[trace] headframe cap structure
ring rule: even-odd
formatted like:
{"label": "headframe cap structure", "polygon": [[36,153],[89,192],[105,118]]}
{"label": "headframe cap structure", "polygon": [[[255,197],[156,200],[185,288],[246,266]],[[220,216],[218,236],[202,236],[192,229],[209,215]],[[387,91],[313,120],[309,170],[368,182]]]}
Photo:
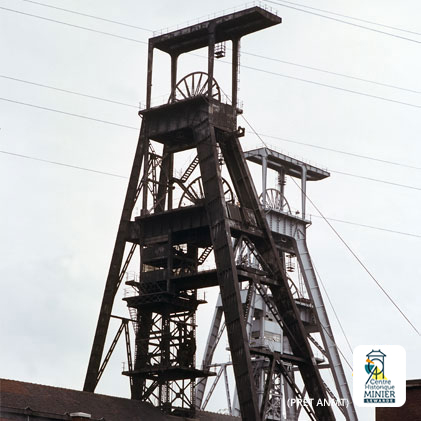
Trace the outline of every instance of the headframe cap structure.
{"label": "headframe cap structure", "polygon": [[209,31],[212,27],[215,32],[215,42],[217,43],[235,39],[239,39],[243,36],[272,26],[281,23],[282,19],[276,15],[260,7],[256,6],[250,8],[219,17],[184,28],[151,38],[149,42],[151,46],[172,55],[179,55],[183,53],[206,47],[209,45]]}
{"label": "headframe cap structure", "polygon": [[276,171],[284,170],[285,174],[297,178],[301,178],[305,167],[306,181],[316,181],[321,180],[330,176],[329,172],[310,164],[276,151],[265,147],[248,151],[244,153],[246,159],[252,162],[262,165],[263,159],[267,158],[267,167]]}

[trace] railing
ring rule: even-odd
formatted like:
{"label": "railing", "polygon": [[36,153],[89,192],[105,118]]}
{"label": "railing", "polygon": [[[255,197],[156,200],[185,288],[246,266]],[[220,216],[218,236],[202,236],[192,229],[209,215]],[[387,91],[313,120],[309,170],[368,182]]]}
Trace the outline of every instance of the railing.
{"label": "railing", "polygon": [[170,27],[163,28],[159,30],[153,31],[153,37],[161,35],[203,22],[223,16],[227,14],[237,12],[249,8],[257,6],[274,14],[278,15],[277,11],[263,2],[259,1],[253,1],[237,6],[216,12],[212,14],[204,15],[189,21],[184,22],[174,26]]}
{"label": "railing", "polygon": [[[152,98],[150,108],[156,107],[169,103],[170,93],[162,95],[160,95]],[[231,99],[228,95],[223,92],[221,92],[221,103],[228,104],[232,104],[232,100]],[[147,101],[139,101],[139,111],[141,111],[147,109],[146,102]],[[237,108],[242,110],[243,108],[243,101],[238,101],[237,106]]]}

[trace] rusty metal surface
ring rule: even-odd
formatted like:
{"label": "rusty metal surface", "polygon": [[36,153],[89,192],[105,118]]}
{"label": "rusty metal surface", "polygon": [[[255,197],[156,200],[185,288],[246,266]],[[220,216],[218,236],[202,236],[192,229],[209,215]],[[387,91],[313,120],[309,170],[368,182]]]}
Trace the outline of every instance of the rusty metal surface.
{"label": "rusty metal surface", "polygon": [[[300,314],[291,292],[280,255],[281,249],[275,242],[259,200],[239,142],[241,134],[236,125],[237,107],[224,103],[212,97],[215,43],[230,39],[238,41],[243,35],[281,23],[281,18],[257,6],[150,39],[148,56],[147,109],[140,112],[143,121],[105,291],[84,389],[92,392],[95,388],[114,297],[119,283],[125,243],[140,245],[140,280],[130,283],[137,295],[125,299],[135,317],[137,328],[133,369],[125,373],[131,378],[132,399],[154,403],[169,414],[192,418],[197,415],[195,405],[195,379],[210,374],[196,368],[195,312],[201,301],[197,299],[197,289],[216,281],[220,288],[224,315],[242,417],[243,421],[262,421],[266,402],[259,404],[252,363],[256,350],[250,349],[239,286],[241,279],[269,285],[277,310],[282,316],[282,324],[290,343],[293,355],[284,358],[299,368],[309,396],[315,400],[328,398],[315,361]],[[175,57],[182,53],[208,46],[207,94],[193,95],[180,101],[175,98],[177,64]],[[172,185],[176,184],[187,194],[189,173],[183,180],[174,178],[173,153],[196,148],[204,194],[190,207],[176,208],[172,200]],[[171,54],[171,95],[169,104],[151,108],[152,70],[154,47]],[[258,274],[236,263],[233,240],[238,244],[243,240],[258,256],[262,268]],[[212,273],[200,275],[198,268],[202,263],[198,248],[213,248],[216,270]],[[220,150],[226,164],[238,203],[226,199],[221,170]],[[335,419],[330,406],[319,406],[314,409],[319,420],[329,421]],[[141,216],[131,220],[132,209],[137,198],[142,201]],[[161,158],[150,149],[152,140],[164,145]],[[234,48],[232,75],[236,77],[239,50]],[[292,162],[289,170],[297,172],[300,163]],[[233,89],[238,88],[233,76]],[[292,245],[286,240],[285,247]],[[317,177],[328,176],[320,173]]]}
{"label": "rusty metal surface", "polygon": [[126,233],[128,224],[130,220],[135,200],[143,158],[145,151],[146,143],[143,130],[141,130],[139,137],[127,190],[120,221],[113,253],[107,278],[98,321],[93,343],[84,385],[84,391],[94,392],[97,384],[97,380],[110,319],[115,295],[117,291],[121,266],[126,242]]}
{"label": "rusty metal surface", "polygon": [[197,148],[202,176],[205,198],[206,208],[214,251],[218,280],[220,287],[227,331],[234,371],[238,388],[238,394],[243,420],[255,421],[260,419],[256,390],[255,388],[248,341],[238,282],[238,276],[233,252],[233,248],[228,220],[228,214],[224,197],[218,160],[215,130],[211,125],[203,129],[202,139]]}
{"label": "rusty metal surface", "polygon": [[233,39],[238,39],[245,35],[264,29],[282,22],[281,18],[259,7],[253,7],[248,9],[229,14],[185,28],[151,38],[150,42],[154,47],[159,49],[172,55],[176,55],[208,46],[208,39],[209,27],[214,27],[216,35],[215,40],[216,43]]}

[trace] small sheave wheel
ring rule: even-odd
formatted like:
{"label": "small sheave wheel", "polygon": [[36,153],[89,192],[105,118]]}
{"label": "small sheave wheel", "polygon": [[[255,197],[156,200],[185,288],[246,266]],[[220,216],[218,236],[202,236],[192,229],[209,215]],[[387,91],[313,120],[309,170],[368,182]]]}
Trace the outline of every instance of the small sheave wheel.
{"label": "small sheave wheel", "polygon": [[[200,95],[208,95],[208,74],[204,72],[192,72],[181,79],[176,85],[169,99],[169,103],[175,102],[191,98]],[[212,93],[211,95],[213,100],[221,101],[221,91],[219,85],[214,78],[212,81]]]}

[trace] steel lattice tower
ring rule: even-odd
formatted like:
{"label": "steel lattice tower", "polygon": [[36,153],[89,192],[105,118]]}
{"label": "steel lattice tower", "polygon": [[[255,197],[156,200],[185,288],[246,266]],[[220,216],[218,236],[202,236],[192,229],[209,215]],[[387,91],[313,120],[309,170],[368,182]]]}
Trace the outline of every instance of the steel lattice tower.
{"label": "steel lattice tower", "polygon": [[[238,400],[243,420],[256,421],[264,419],[271,388],[271,373],[263,377],[265,394],[258,400],[252,361],[258,358],[267,362],[271,370],[279,370],[299,396],[288,367],[293,364],[299,372],[308,394],[312,399],[328,399],[328,390],[322,379],[313,352],[313,346],[290,288],[284,261],[285,248],[298,247],[296,254],[308,256],[305,240],[305,220],[285,219],[287,229],[298,228],[298,238],[274,230],[258,198],[239,140],[245,131],[237,126],[237,94],[240,39],[246,35],[280,23],[281,18],[259,7],[246,9],[149,39],[146,108],[140,112],[142,124],[105,289],[84,386],[85,391],[94,391],[119,336],[125,330],[129,368],[125,373],[130,379],[132,398],[152,402],[173,415],[194,416],[196,408],[196,383],[211,374],[205,366],[202,370],[196,368],[195,312],[202,302],[197,295],[197,289],[219,285],[223,311],[237,388]],[[288,353],[265,353],[250,346],[246,325],[247,310],[242,304],[240,282],[247,282],[258,290],[277,317],[289,344]],[[114,299],[131,259],[138,247],[140,251],[140,278],[127,283],[136,290],[136,295],[126,298],[128,307],[136,318],[135,356],[133,362],[128,337],[128,319],[124,319],[109,351],[101,364]],[[168,53],[171,58],[171,93],[168,103],[155,107],[151,106],[154,49]],[[222,44],[232,41],[232,98],[229,104],[223,101],[220,88],[214,78],[214,59],[226,54]],[[204,47],[208,49],[208,73],[197,72],[187,75],[177,83],[177,61],[180,55]],[[175,177],[174,156],[187,150],[195,150],[197,155],[181,177]],[[343,372],[332,335],[323,342],[334,372]],[[259,268],[237,264],[236,258],[245,245],[259,262]],[[316,420],[334,420],[334,414],[330,406],[314,406],[310,415]],[[216,269],[204,271],[199,267],[212,253]],[[181,189],[189,207],[181,199],[177,206],[172,195],[175,188]],[[329,324],[323,313],[315,312],[320,331]],[[229,175],[228,183],[221,177],[221,158],[225,162]],[[338,390],[341,397],[348,397],[346,381]],[[310,261],[303,259],[303,272],[311,273]],[[133,209],[141,201],[141,215],[133,218]],[[200,170],[200,177],[188,184],[189,178],[195,170]],[[153,144],[161,145],[162,152],[156,154]],[[355,420],[355,412],[349,411],[348,419]]]}
{"label": "steel lattice tower", "polygon": [[[259,198],[276,245],[280,253],[284,269],[294,301],[300,313],[300,317],[312,347],[320,355],[316,360],[319,371],[330,371],[334,380],[337,395],[323,382],[325,388],[333,403],[345,398],[350,404],[348,408],[338,405],[346,420],[353,420],[357,419],[354,407],[321,294],[313,265],[306,243],[306,230],[311,223],[306,214],[306,182],[321,180],[329,176],[329,172],[265,147],[243,153],[246,159],[262,166],[262,192]],[[297,379],[299,361],[293,355],[287,327],[264,278],[269,275],[262,260],[253,245],[243,239],[236,255],[237,269],[255,273],[256,278],[240,291],[245,314],[246,328],[251,350],[254,354],[252,361],[255,382],[261,406],[265,402],[265,419],[272,421],[297,421],[303,406],[299,405],[288,405],[288,401],[294,397],[305,399],[307,391],[306,386],[300,389]],[[223,309],[219,299],[210,329],[202,364],[204,368],[219,367],[225,371],[230,362],[214,363],[212,359],[225,326],[223,322]],[[287,176],[299,180],[301,192],[301,209],[293,212],[287,200],[284,188]],[[218,381],[217,376],[205,399],[206,377],[198,382],[196,402],[198,408],[204,409]],[[278,184],[276,188],[267,188],[269,168],[277,174]],[[297,263],[303,285],[299,285],[288,276],[288,272],[293,272]],[[234,401],[231,406],[231,398],[228,393],[228,405],[233,415],[239,415],[239,407],[234,394]],[[313,408],[304,407],[311,419],[319,419]]]}

